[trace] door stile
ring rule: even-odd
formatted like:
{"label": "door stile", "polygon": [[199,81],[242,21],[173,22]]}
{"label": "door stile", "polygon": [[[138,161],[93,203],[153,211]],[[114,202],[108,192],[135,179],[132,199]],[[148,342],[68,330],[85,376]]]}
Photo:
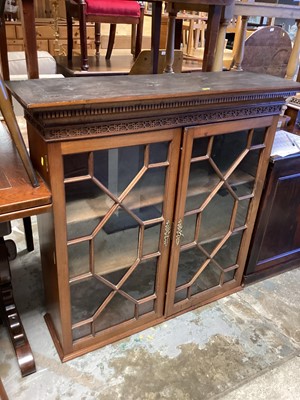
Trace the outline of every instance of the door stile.
{"label": "door stile", "polygon": [[[53,263],[57,274],[60,321],[62,321],[61,329],[62,331],[62,346],[67,352],[72,350],[71,307],[70,300],[69,277],[68,265],[67,242],[66,217],[66,211],[64,206],[65,202],[64,177],[63,160],[61,152],[61,143],[51,143],[48,147],[48,160],[50,173],[50,183],[53,199],[53,215],[55,230],[54,229],[55,248],[56,250],[53,255]],[[55,324],[57,319],[53,317]]]}
{"label": "door stile", "polygon": [[157,286],[158,298],[162,300],[157,302],[157,312],[159,316],[163,315],[165,306],[165,295],[167,288],[167,279],[169,268],[169,252],[172,245],[171,237],[172,233],[174,211],[175,205],[176,189],[178,174],[178,167],[180,160],[181,128],[177,128],[174,132],[174,138],[170,144],[168,158],[169,162],[168,173],[167,171],[163,214],[164,220],[160,239],[161,257],[158,277],[156,282]]}
{"label": "door stile", "polygon": [[185,204],[187,192],[189,173],[192,151],[194,135],[194,132],[190,132],[186,129],[184,129],[181,155],[178,181],[176,199],[176,205],[174,217],[171,248],[170,251],[170,262],[166,300],[165,315],[168,316],[173,313],[175,291],[180,251],[180,238],[178,230],[183,221]]}
{"label": "door stile", "polygon": [[268,128],[267,132],[265,136],[265,148],[261,151],[260,158],[258,166],[257,178],[255,188],[255,198],[252,200],[248,215],[247,222],[247,229],[243,236],[243,240],[241,244],[241,249],[239,255],[239,260],[238,262],[242,263],[242,268],[239,268],[236,274],[235,278],[239,284],[241,284],[243,277],[246,260],[254,227],[256,214],[257,214],[266,176],[271,152],[275,134],[276,130],[278,124],[279,116],[274,116],[271,124]]}

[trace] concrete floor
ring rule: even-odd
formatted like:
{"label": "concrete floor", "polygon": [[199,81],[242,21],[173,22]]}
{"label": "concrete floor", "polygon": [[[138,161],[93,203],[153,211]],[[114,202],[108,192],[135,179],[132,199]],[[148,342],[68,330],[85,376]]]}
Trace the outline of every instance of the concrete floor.
{"label": "concrete floor", "polygon": [[247,287],[242,291],[108,346],[63,364],[57,354],[43,319],[43,293],[36,224],[34,219],[35,243],[36,250],[32,253],[27,253],[20,222],[14,224],[12,238],[16,241],[19,253],[17,259],[11,263],[15,290],[15,298],[35,357],[37,372],[22,379],[6,330],[0,327],[0,375],[10,399],[26,400],[31,399],[46,400],[71,399],[90,400],[94,399],[107,400],[150,400],[155,399],[202,400],[211,399],[234,400],[245,399],[300,400],[300,293],[299,288],[300,268]]}

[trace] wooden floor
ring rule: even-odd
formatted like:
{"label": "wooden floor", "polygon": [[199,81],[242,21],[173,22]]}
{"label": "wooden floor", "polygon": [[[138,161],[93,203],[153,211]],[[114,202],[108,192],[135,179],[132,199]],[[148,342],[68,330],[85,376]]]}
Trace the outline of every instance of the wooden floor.
{"label": "wooden floor", "polygon": [[128,51],[128,54],[118,54],[112,55],[111,60],[105,60],[105,56],[101,54],[100,57],[92,56],[88,56],[89,70],[87,71],[81,71],[81,63],[80,56],[74,56],[71,62],[68,61],[66,56],[60,56],[56,57],[57,67],[57,72],[67,77],[78,76],[109,75],[107,74],[116,75],[123,75],[128,74],[130,70],[134,63],[132,55]]}
{"label": "wooden floor", "polygon": [[[57,72],[67,77],[71,77],[103,75],[125,75],[129,74],[134,64],[134,60],[128,49],[123,50],[114,50],[110,60],[105,60],[105,52],[101,53],[99,58],[91,55],[88,57],[89,71],[82,71],[81,68],[80,56],[75,55],[70,63],[68,61],[66,56],[59,56],[55,57],[57,64]],[[184,60],[182,66],[182,72],[201,71],[201,60]],[[151,66],[148,58],[145,62],[145,65],[141,67],[145,74],[151,73]],[[178,68],[174,68],[175,72],[179,72]]]}
{"label": "wooden floor", "polygon": [[[136,74],[136,66],[133,57],[130,53],[130,49],[114,49],[110,60],[105,60],[106,49],[100,49],[100,57],[90,54],[88,58],[89,67],[89,71],[82,71],[81,68],[80,56],[77,54],[74,55],[72,61],[68,62],[67,57],[62,55],[56,57],[57,67],[57,72],[67,77],[102,75],[125,75],[129,74],[134,65],[132,73]],[[174,72],[187,72],[201,71],[203,55],[203,48],[198,49],[193,51],[193,57],[187,57],[183,56],[182,69],[180,68],[179,61],[175,55]],[[140,65],[138,69],[144,74],[151,74],[152,72],[150,60],[150,55],[144,57],[144,65]],[[232,58],[232,51],[226,49],[224,53],[223,66],[226,69],[230,69],[230,66]],[[183,55],[185,52],[183,48]],[[161,73],[163,70],[161,67]]]}

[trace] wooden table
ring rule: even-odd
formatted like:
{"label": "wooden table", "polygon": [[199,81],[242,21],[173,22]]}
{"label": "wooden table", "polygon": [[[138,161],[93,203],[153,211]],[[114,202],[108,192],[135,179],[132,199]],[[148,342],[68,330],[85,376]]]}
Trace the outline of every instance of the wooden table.
{"label": "wooden table", "polygon": [[[167,10],[169,14],[168,39],[166,53],[166,65],[165,72],[172,73],[173,71],[172,67],[174,58],[175,23],[177,14],[180,10],[184,10],[208,12],[207,33],[205,44],[203,64],[202,71],[214,71],[221,70],[219,59],[223,59],[223,52],[226,28],[233,13],[233,4],[234,0],[175,0],[168,4]],[[161,0],[152,0],[152,39],[153,61],[153,73],[157,72],[158,55],[162,6]]]}
{"label": "wooden table", "polygon": [[27,217],[48,211],[51,207],[51,193],[43,181],[39,179],[39,187],[34,188],[30,181],[10,136],[2,124],[0,124],[0,141],[1,145],[0,152],[0,257],[0,309],[3,319],[6,323],[9,333],[11,341],[14,347],[19,365],[23,376],[27,375],[35,371],[35,365],[30,346],[14,301],[9,264],[9,256],[7,250],[7,244],[3,237],[10,233],[10,226],[9,221],[14,219]]}

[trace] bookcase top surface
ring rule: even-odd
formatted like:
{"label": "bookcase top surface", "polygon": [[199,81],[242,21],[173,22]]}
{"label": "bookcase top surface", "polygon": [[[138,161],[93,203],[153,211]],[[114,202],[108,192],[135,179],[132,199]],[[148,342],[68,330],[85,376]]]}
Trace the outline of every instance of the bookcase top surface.
{"label": "bookcase top surface", "polygon": [[91,104],[104,104],[122,102],[136,103],[144,101],[182,99],[191,97],[206,98],[211,96],[224,97],[243,94],[246,100],[255,94],[278,93],[278,97],[285,97],[294,93],[300,91],[300,84],[292,81],[268,75],[256,74],[248,72],[239,72],[229,71],[226,72],[190,73],[174,74],[96,77],[53,79],[43,79],[8,82],[8,88],[25,109],[37,110],[46,109],[62,109],[85,106]]}

